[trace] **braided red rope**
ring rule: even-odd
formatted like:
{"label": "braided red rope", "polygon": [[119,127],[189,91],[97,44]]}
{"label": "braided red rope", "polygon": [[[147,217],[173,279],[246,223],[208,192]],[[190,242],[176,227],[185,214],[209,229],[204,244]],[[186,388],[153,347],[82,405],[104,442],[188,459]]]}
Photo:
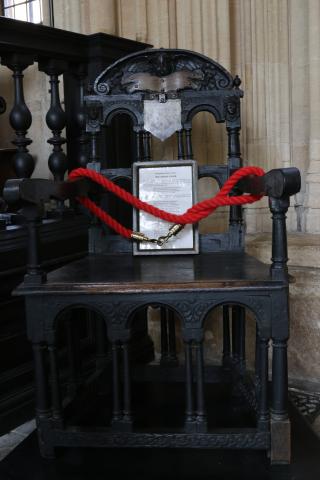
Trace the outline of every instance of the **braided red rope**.
{"label": "braided red rope", "polygon": [[[262,176],[266,173],[261,167],[242,167],[231,175],[217,194],[213,197],[200,202],[190,208],[183,214],[178,215],[162,210],[139,199],[100,174],[93,170],[82,168],[75,169],[69,175],[70,180],[80,177],[86,177],[102,186],[135,208],[142,210],[152,215],[171,223],[175,223],[184,225],[198,222],[212,213],[217,208],[221,206],[234,205],[240,205],[253,203],[261,199],[263,195],[251,195],[229,196],[230,192],[240,179],[249,175]],[[103,210],[87,197],[77,197],[78,201],[111,228],[124,237],[131,238],[133,231],[123,226]]]}

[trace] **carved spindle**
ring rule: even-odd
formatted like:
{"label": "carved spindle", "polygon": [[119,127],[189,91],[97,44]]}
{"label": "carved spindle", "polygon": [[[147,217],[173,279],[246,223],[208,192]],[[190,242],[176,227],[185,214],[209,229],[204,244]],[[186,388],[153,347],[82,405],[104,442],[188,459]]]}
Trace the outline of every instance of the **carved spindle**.
{"label": "carved spindle", "polygon": [[240,126],[233,127],[227,126],[228,144],[228,164],[230,169],[234,169],[242,167],[242,161],[240,147]]}
{"label": "carved spindle", "polygon": [[140,161],[142,160],[141,149],[141,132],[139,131],[137,132],[136,133],[136,161]]}
{"label": "carved spindle", "polygon": [[239,336],[240,332],[239,325],[239,307],[237,306],[232,306],[232,355],[233,361],[237,366],[239,363]]}
{"label": "carved spindle", "polygon": [[[48,141],[49,144],[53,146],[53,151],[49,157],[49,168],[53,175],[56,181],[62,181],[66,172],[68,167],[67,158],[61,146],[66,143],[66,139],[61,136],[62,131],[66,125],[66,115],[61,105],[59,91],[59,77],[63,72],[67,70],[67,65],[65,62],[53,60],[43,60],[39,62],[39,70],[45,72],[50,78],[50,86],[51,104],[46,116],[46,122],[53,135]],[[59,207],[62,208],[64,202],[59,202]]]}
{"label": "carved spindle", "polygon": [[90,136],[90,161],[87,167],[99,171],[101,166],[99,160],[99,137],[103,114],[103,108],[101,103],[97,101],[88,101],[85,108],[86,110],[87,121],[86,130]]}
{"label": "carved spindle", "polygon": [[[240,132],[240,127],[227,127],[228,139],[228,164],[230,169],[240,168],[242,166],[242,162],[240,148],[240,142],[239,138]],[[241,225],[243,221],[242,210],[241,206],[230,206],[230,212],[229,221],[230,227],[234,227],[238,228],[239,223]],[[236,194],[236,191],[233,193]]]}
{"label": "carved spindle", "polygon": [[36,414],[39,419],[44,419],[50,417],[49,400],[49,396],[47,380],[47,371],[46,362],[47,346],[41,343],[33,343],[34,367],[35,380],[36,394],[35,402],[36,406]]}
{"label": "carved spindle", "polygon": [[14,156],[13,161],[14,170],[18,178],[29,178],[33,172],[35,165],[34,159],[26,147],[31,144],[32,140],[26,137],[27,132],[31,125],[32,121],[31,113],[25,102],[23,84],[23,72],[28,66],[33,64],[33,59],[30,55],[14,54],[13,55],[3,56],[1,60],[3,65],[6,65],[9,69],[13,71],[14,89],[14,104],[9,117],[11,126],[16,131],[16,137],[12,142],[17,148],[17,152]]}
{"label": "carved spindle", "polygon": [[196,413],[197,431],[203,433],[207,431],[207,426],[205,405],[204,392],[204,373],[203,350],[203,341],[195,342],[196,358],[196,380],[197,404]]}
{"label": "carved spindle", "polygon": [[223,365],[227,367],[230,362],[230,327],[229,310],[229,306],[224,304],[223,309]]}
{"label": "carved spindle", "polygon": [[177,132],[178,148],[178,159],[180,160],[185,158],[184,139],[184,130],[180,130]]}
{"label": "carved spindle", "polygon": [[91,132],[90,137],[90,164],[97,165],[97,169],[98,168],[99,162],[98,145],[98,140],[99,136],[98,132]]}
{"label": "carved spindle", "polygon": [[287,340],[274,338],[272,346],[273,355],[272,356],[272,416],[274,420],[286,420],[288,417],[287,409],[288,391],[288,377],[287,354]]}
{"label": "carved spindle", "polygon": [[39,229],[41,213],[36,206],[30,205],[22,209],[22,214],[26,219],[26,223],[28,234],[28,251],[27,272],[24,278],[25,283],[32,284],[40,284],[44,282],[46,278],[46,273],[41,269],[39,246],[40,246],[39,233]]}
{"label": "carved spindle", "polygon": [[178,364],[178,360],[176,352],[176,338],[175,323],[175,319],[174,312],[168,309],[167,310],[167,314],[168,336],[168,361],[171,366],[175,366]]}
{"label": "carved spindle", "polygon": [[191,128],[189,128],[185,130],[186,134],[186,158],[189,159],[193,159],[192,141],[191,134]]}
{"label": "carved spindle", "polygon": [[49,358],[51,379],[51,394],[52,414],[53,420],[61,422],[62,418],[62,414],[61,399],[60,390],[59,375],[57,357],[57,353],[56,349],[55,342],[48,345]]}
{"label": "carved spindle", "polygon": [[188,431],[193,431],[193,427],[195,419],[194,405],[193,400],[193,386],[192,363],[192,345],[191,341],[185,341],[185,362],[186,384],[186,398],[185,421],[185,429],[188,433]]}
{"label": "carved spindle", "polygon": [[151,159],[151,135],[149,132],[145,131],[143,133],[143,143],[144,157],[144,161],[150,161]]}
{"label": "carved spindle", "polygon": [[167,365],[168,363],[168,334],[167,325],[166,310],[164,307],[160,307],[160,314],[161,336],[161,354],[160,365]]}
{"label": "carved spindle", "polygon": [[273,278],[277,279],[286,280],[288,277],[287,261],[288,261],[287,245],[286,222],[286,215],[290,202],[289,197],[285,197],[280,199],[273,198],[269,198],[269,207],[272,214],[272,220],[273,224],[272,233],[272,258],[271,273]]}
{"label": "carved spindle", "polygon": [[79,107],[78,112],[76,117],[78,126],[79,127],[80,135],[78,138],[79,147],[79,151],[78,162],[79,166],[85,168],[89,160],[88,146],[89,142],[88,134],[86,132],[86,119],[84,101],[85,86],[85,82],[87,77],[87,71],[86,66],[81,64],[77,72],[77,76],[79,84]]}
{"label": "carved spindle", "polygon": [[131,424],[132,423],[131,400],[131,382],[130,367],[129,344],[128,342],[124,342],[123,347],[123,382],[124,380],[123,389],[123,422]]}
{"label": "carved spindle", "polygon": [[243,373],[245,372],[246,364],[245,341],[246,337],[245,308],[243,307],[239,307],[239,336],[238,340],[239,344],[239,367],[241,372]]}
{"label": "carved spindle", "polygon": [[171,310],[163,307],[162,306],[160,310],[161,332],[161,357],[160,364],[167,366],[176,366],[178,362],[176,351],[175,321],[174,314]]}
{"label": "carved spindle", "polygon": [[268,356],[269,340],[265,338],[261,338],[259,341],[259,404],[259,408],[258,421],[261,428],[265,422],[268,422],[269,418],[268,395]]}
{"label": "carved spindle", "polygon": [[112,424],[116,426],[122,419],[121,411],[120,396],[120,387],[119,364],[119,351],[120,345],[116,342],[112,342],[112,361],[113,383],[113,401],[112,420]]}
{"label": "carved spindle", "polygon": [[256,393],[257,395],[260,390],[260,338],[259,333],[258,326],[256,323],[256,334],[255,353],[255,379]]}

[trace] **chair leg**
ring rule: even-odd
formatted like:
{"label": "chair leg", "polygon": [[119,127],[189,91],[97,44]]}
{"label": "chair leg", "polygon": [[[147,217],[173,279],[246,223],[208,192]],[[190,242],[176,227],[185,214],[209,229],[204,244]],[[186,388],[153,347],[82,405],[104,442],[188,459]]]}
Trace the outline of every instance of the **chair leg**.
{"label": "chair leg", "polygon": [[59,375],[56,346],[54,341],[48,345],[49,359],[50,366],[51,386],[51,393],[52,415],[52,419],[56,426],[62,427],[63,421],[60,388]]}
{"label": "chair leg", "polygon": [[51,415],[49,403],[49,396],[48,381],[46,361],[47,347],[44,343],[33,343],[34,368],[35,382],[35,397],[36,417],[38,437],[38,440],[40,452],[43,458],[55,458],[55,452],[53,446],[48,442],[46,432],[50,428],[49,425]]}
{"label": "chair leg", "polygon": [[287,411],[288,385],[287,358],[287,340],[274,338],[273,343],[272,382],[272,398],[271,421],[271,461],[273,464],[280,463],[290,463],[291,454],[290,435],[290,423]]}
{"label": "chair leg", "polygon": [[263,430],[267,430],[269,426],[269,422],[270,418],[269,414],[268,395],[268,357],[269,339],[263,338],[258,337],[259,363],[259,387],[258,396],[259,394],[258,403],[258,423],[259,429]]}

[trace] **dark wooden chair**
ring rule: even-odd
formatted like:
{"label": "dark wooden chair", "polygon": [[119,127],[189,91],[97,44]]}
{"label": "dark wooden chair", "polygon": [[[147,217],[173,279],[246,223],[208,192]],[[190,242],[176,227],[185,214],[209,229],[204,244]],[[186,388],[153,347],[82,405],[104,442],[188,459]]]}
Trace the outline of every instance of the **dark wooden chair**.
{"label": "dark wooden chair", "polygon": [[[298,192],[300,187],[300,175],[296,168],[272,170],[262,177],[250,176],[237,185],[237,192],[263,193],[269,197],[273,231],[271,266],[265,265],[244,252],[244,228],[241,207],[230,207],[229,229],[226,233],[201,235],[199,255],[133,256],[131,242],[101,228],[95,223],[91,228],[91,252],[87,257],[67,265],[45,276],[41,269],[37,243],[37,228],[43,201],[54,198],[60,201],[90,194],[108,208],[119,209],[87,179],[59,182],[32,179],[8,180],[4,193],[7,202],[21,202],[28,226],[30,240],[28,273],[15,294],[25,295],[29,338],[34,348],[36,391],[36,411],[41,453],[47,457],[53,456],[55,446],[226,448],[249,448],[270,451],[273,463],[290,461],[290,424],[287,412],[287,341],[289,333],[287,250],[285,218],[290,196]],[[239,142],[240,120],[240,78],[231,76],[220,64],[197,53],[183,50],[152,49],[130,55],[114,63],[96,78],[93,94],[86,97],[87,129],[91,138],[91,160],[89,166],[115,181],[131,181],[131,165],[114,165],[106,160],[105,143],[101,145],[103,154],[99,163],[97,153],[100,134],[108,136],[108,129],[116,115],[125,113],[131,118],[134,135],[130,138],[134,147],[133,161],[149,160],[151,156],[151,135],[144,127],[144,101],[165,102],[173,98],[181,101],[181,128],[177,133],[178,159],[189,159],[193,157],[191,136],[192,118],[200,111],[210,111],[217,122],[225,122],[228,136],[228,157],[226,165],[199,166],[199,178],[212,177],[221,186],[231,173],[242,166]],[[79,306],[88,308],[103,318],[111,347],[109,361],[112,386],[112,405],[109,419],[101,418],[99,424],[84,425],[70,422],[70,412],[62,401],[56,342],[61,314]],[[175,428],[146,422],[147,406],[135,417],[134,403],[142,381],[180,384],[185,393],[184,402],[176,411],[185,417]],[[222,430],[216,428],[210,417],[205,385],[223,379],[237,384],[255,414],[255,423]],[[136,365],[129,347],[138,311],[146,311],[147,306],[158,306],[161,310],[161,326],[162,354],[160,365]],[[223,306],[223,361],[219,371],[204,365],[203,345],[205,319],[216,306]],[[245,371],[245,307],[254,314],[257,326],[256,345],[256,370],[252,382]],[[178,366],[175,344],[175,320],[178,316],[181,323],[181,334],[185,351],[184,366]],[[272,339],[272,377],[270,392],[268,386],[268,347]],[[131,216],[120,210],[120,217],[130,223]],[[99,369],[100,383],[109,382]]]}

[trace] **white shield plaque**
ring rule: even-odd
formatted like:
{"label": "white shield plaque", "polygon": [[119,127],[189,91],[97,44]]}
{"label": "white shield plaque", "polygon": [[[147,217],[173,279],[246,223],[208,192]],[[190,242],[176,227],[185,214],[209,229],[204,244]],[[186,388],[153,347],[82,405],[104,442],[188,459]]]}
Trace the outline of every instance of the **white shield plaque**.
{"label": "white shield plaque", "polygon": [[168,138],[175,132],[182,129],[181,120],[181,99],[170,99],[163,103],[156,100],[144,100],[144,129],[162,141]]}

